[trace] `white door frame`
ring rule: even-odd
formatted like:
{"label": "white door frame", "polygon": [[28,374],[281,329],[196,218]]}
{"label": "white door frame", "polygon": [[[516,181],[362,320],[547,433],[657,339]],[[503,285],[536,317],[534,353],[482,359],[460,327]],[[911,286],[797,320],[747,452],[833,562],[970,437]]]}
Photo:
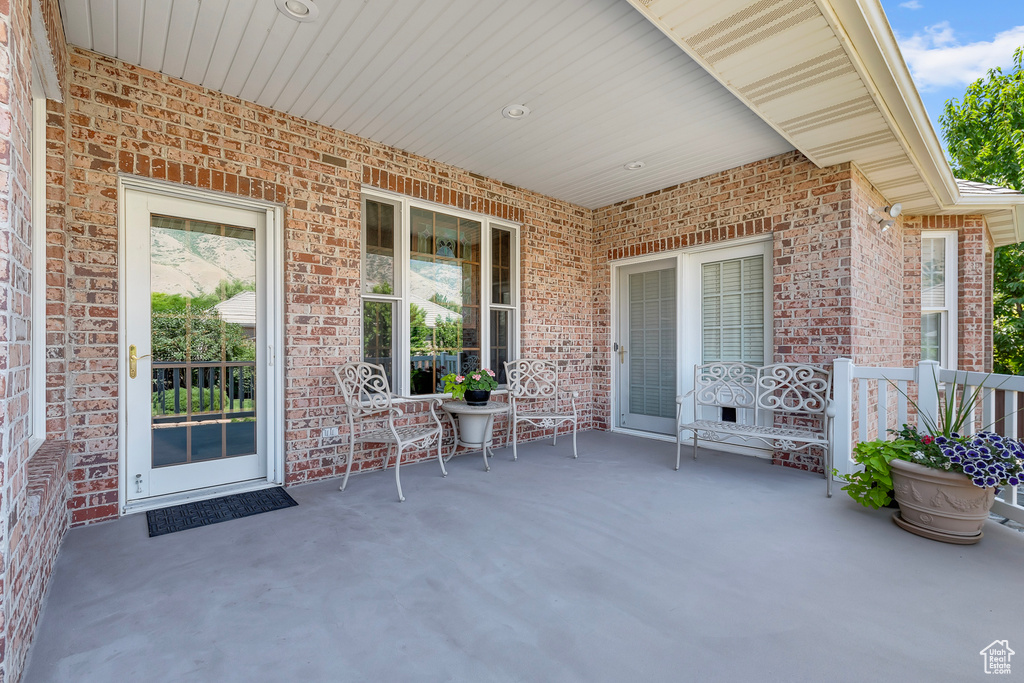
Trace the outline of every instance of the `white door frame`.
{"label": "white door frame", "polygon": [[[765,292],[767,333],[765,363],[771,362],[773,351],[773,325],[772,304],[773,288],[766,283],[771,283],[773,268],[772,244],[773,233],[763,235],[622,259],[611,262],[611,337],[608,350],[611,369],[607,387],[611,401],[611,431],[663,441],[675,441],[675,435],[664,435],[630,429],[619,424],[621,393],[618,389],[621,371],[613,345],[617,340],[620,320],[619,311],[621,304],[619,293],[622,269],[626,267],[675,259],[677,278],[677,395],[683,395],[692,388],[692,368],[700,359],[700,349],[693,345],[688,349],[684,321],[700,319],[700,280],[693,272],[708,253],[714,251],[714,261],[765,253]],[[717,445],[713,442],[706,442],[704,447],[766,458],[765,450],[737,444]],[[692,404],[683,403],[684,416],[692,413]]]}
{"label": "white door frame", "polygon": [[[118,300],[118,385],[119,391],[118,412],[119,514],[122,515],[189,501],[199,500],[284,484],[284,240],[283,207],[279,204],[194,188],[146,178],[121,174],[118,179],[118,271],[119,277]],[[127,408],[125,399],[127,386],[126,286],[126,194],[130,191],[264,213],[267,231],[265,266],[267,288],[266,309],[261,312],[269,323],[265,367],[258,369],[266,373],[268,405],[266,424],[267,444],[267,481],[247,482],[201,489],[189,492],[159,496],[128,504],[128,485],[126,451]]]}

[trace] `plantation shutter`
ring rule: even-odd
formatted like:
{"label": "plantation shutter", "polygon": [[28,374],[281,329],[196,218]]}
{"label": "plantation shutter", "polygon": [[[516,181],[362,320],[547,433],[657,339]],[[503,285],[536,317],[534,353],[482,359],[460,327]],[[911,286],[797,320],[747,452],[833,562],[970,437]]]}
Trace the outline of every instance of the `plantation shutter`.
{"label": "plantation shutter", "polygon": [[629,350],[629,410],[632,414],[671,418],[675,416],[676,372],[676,284],[674,268],[629,275]]}
{"label": "plantation shutter", "polygon": [[746,258],[707,263],[702,266],[702,362],[739,361],[757,365],[764,364],[764,260],[761,255]]}
{"label": "plantation shutter", "polygon": [[945,266],[946,238],[927,238],[921,240],[922,250],[922,309],[942,308],[946,307]]}

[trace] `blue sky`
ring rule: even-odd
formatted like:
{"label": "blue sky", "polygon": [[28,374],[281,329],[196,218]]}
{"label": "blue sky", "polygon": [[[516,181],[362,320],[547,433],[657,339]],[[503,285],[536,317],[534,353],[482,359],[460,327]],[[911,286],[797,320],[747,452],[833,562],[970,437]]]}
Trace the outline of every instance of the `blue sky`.
{"label": "blue sky", "polygon": [[1024,0],[882,0],[882,4],[940,140],[942,135],[938,120],[946,100],[953,98],[960,99],[969,83],[984,75],[990,67],[1001,66],[1005,70],[1012,65],[1012,54],[1015,47],[1024,45]]}

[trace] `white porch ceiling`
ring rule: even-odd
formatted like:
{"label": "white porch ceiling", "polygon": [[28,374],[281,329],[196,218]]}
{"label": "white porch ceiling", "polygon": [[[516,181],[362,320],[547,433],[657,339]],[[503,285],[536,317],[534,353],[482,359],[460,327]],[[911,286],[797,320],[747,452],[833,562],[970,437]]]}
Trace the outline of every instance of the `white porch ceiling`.
{"label": "white porch ceiling", "polygon": [[[319,20],[301,24],[283,16],[269,0],[60,0],[68,42],[313,121],[590,208],[602,206],[787,151],[794,148],[624,0],[519,1],[495,0],[318,0]],[[502,119],[501,108],[514,103],[528,105],[533,114],[519,121]],[[625,171],[623,164],[637,159],[647,163],[641,171]]]}

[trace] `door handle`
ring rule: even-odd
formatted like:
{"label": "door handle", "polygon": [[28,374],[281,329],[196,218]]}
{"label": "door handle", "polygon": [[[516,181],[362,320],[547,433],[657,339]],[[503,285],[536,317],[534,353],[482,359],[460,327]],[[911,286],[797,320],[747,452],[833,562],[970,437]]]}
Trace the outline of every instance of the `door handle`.
{"label": "door handle", "polygon": [[625,347],[620,345],[618,345],[618,347],[617,351],[619,355],[620,363],[624,363],[624,358],[626,351]]}
{"label": "door handle", "polygon": [[149,357],[152,354],[146,354],[142,356],[137,356],[137,347],[134,345],[130,345],[128,358],[129,362],[129,375],[133,380],[137,375],[137,361],[143,358]]}

